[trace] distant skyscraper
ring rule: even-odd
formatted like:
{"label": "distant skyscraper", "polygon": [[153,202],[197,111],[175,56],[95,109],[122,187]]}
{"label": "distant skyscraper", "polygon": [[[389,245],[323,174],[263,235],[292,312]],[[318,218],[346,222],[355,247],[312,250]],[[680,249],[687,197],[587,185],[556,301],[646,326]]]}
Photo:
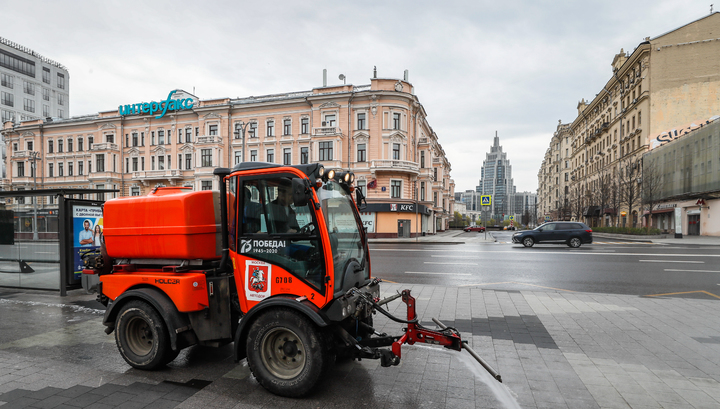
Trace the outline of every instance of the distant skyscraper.
{"label": "distant skyscraper", "polygon": [[479,184],[476,188],[476,191],[484,195],[492,195],[492,202],[491,217],[497,220],[501,220],[504,214],[508,215],[511,213],[508,204],[507,196],[516,192],[512,177],[511,168],[507,155],[502,149],[499,143],[499,138],[496,133],[493,144],[489,153],[487,153],[481,169],[481,178]]}

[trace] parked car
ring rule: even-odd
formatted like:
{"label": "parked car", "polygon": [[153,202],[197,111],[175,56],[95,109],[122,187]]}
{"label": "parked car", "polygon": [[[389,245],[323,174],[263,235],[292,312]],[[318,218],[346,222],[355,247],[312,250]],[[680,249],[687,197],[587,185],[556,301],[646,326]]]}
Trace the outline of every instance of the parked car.
{"label": "parked car", "polygon": [[517,243],[522,244],[526,247],[531,247],[536,243],[555,243],[566,244],[570,247],[577,248],[584,244],[591,244],[593,240],[592,237],[592,229],[585,224],[580,222],[548,222],[532,230],[522,231],[515,233],[512,238],[513,243]]}
{"label": "parked car", "polygon": [[466,232],[476,231],[477,232],[483,232],[485,231],[485,227],[481,226],[469,226],[462,229]]}

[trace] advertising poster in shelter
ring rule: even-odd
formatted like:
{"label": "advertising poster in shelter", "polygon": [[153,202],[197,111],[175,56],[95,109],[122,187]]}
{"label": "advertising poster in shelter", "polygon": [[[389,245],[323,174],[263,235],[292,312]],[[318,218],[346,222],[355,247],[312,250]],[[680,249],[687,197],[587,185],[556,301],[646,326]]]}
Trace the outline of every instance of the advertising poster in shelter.
{"label": "advertising poster in shelter", "polygon": [[73,254],[74,260],[73,264],[74,278],[80,279],[84,266],[82,256],[90,252],[93,252],[100,248],[103,238],[103,214],[101,206],[85,205],[72,205],[73,220],[72,224],[73,232]]}

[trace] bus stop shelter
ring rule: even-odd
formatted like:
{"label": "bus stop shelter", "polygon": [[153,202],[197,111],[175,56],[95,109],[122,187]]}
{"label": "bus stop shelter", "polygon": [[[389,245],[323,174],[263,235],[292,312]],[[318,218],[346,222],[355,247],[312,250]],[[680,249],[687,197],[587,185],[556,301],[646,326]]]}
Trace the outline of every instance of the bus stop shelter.
{"label": "bus stop shelter", "polygon": [[0,191],[0,287],[19,288],[60,291],[61,295],[67,295],[67,290],[81,287],[82,255],[99,250],[103,228],[102,207],[107,196],[115,194],[119,190],[103,189],[39,189],[35,190]]}

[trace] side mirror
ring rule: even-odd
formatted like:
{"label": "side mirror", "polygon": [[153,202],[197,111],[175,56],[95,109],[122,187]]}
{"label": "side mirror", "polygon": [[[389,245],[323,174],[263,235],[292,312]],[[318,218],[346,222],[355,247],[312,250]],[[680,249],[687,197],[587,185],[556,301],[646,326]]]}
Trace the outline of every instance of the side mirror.
{"label": "side mirror", "polygon": [[292,178],[292,188],[293,202],[296,207],[306,206],[310,200],[312,196],[310,184],[308,180],[299,178]]}
{"label": "side mirror", "polygon": [[367,203],[365,197],[362,192],[361,189],[356,188],[355,191],[356,197],[355,201],[359,210],[365,209],[367,207]]}

